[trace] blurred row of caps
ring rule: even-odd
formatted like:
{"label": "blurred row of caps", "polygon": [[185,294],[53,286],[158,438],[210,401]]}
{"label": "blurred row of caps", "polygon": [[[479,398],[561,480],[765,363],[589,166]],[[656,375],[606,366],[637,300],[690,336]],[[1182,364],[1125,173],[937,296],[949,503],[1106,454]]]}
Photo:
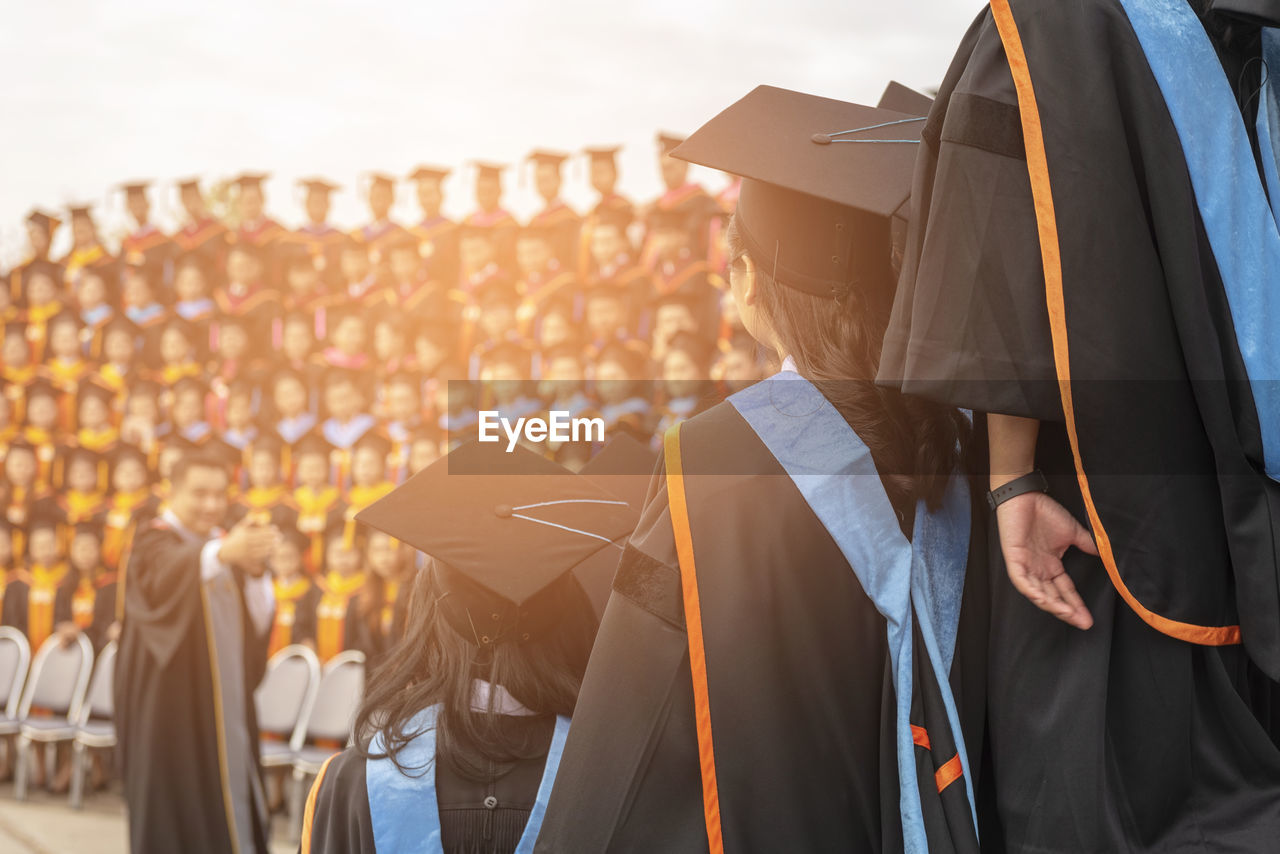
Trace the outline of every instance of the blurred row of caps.
{"label": "blurred row of caps", "polygon": [[[392,187],[401,182],[429,182],[439,184],[456,171],[453,167],[434,165],[419,165],[403,176],[381,171],[369,171],[362,174],[367,190],[377,186]],[[519,165],[530,165],[534,168],[551,168],[559,171],[574,154],[536,148]],[[601,164],[617,170],[616,158],[623,146],[586,147],[580,153],[591,164]],[[498,180],[511,165],[473,159],[468,164],[476,178]],[[328,195],[344,189],[342,185],[322,177],[297,178],[296,184],[306,191]],[[271,172],[244,172],[231,178],[228,183],[240,189],[261,189],[261,185],[271,177]],[[50,230],[57,228],[63,222],[56,215],[36,208],[27,217],[28,222]],[[660,156],[664,156],[684,141],[685,137],[666,132],[659,132],[656,137]],[[158,182],[147,180],[136,180],[115,186],[127,196],[145,194]],[[194,176],[173,181],[172,185],[182,192],[200,191],[202,177]],[[69,204],[66,211],[73,217],[90,215],[93,205],[88,203]]]}
{"label": "blurred row of caps", "polygon": [[[927,113],[931,104],[931,98],[891,80],[877,103],[876,109],[921,116]],[[453,167],[423,164],[402,176],[383,171],[370,171],[363,174],[366,189],[377,187],[393,187],[402,181],[440,183],[455,171]],[[575,155],[568,152],[535,148],[518,165],[532,165],[534,169],[546,168],[560,171],[566,161]],[[623,145],[589,147],[577,152],[593,167],[598,164],[617,171],[616,157]],[[499,180],[510,165],[482,160],[468,161],[476,179]],[[322,177],[309,177],[296,180],[297,184],[308,192],[327,195],[344,189],[341,185]],[[244,172],[230,179],[229,183],[241,189],[250,188],[260,191],[262,183],[272,177],[270,172]],[[659,130],[655,138],[660,158],[665,158],[686,141],[685,136]],[[28,222],[50,230],[57,228],[62,222],[56,215],[36,208],[28,215]],[[145,195],[155,182],[148,180],[135,180],[116,186],[127,195]],[[174,180],[173,185],[181,192],[199,192],[202,179],[197,176]],[[71,217],[90,215],[92,204],[72,204],[66,208]]]}

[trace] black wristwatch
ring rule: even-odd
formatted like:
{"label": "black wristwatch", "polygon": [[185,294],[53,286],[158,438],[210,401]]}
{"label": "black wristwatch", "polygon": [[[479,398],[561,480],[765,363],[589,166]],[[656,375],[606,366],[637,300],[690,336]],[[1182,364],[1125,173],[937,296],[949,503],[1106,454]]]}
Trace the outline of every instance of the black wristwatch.
{"label": "black wristwatch", "polygon": [[1049,493],[1049,485],[1042,471],[1037,469],[1030,473],[1017,478],[993,490],[987,491],[987,501],[991,509],[995,510],[999,505],[1017,496],[1030,492],[1037,491],[1043,493]]}

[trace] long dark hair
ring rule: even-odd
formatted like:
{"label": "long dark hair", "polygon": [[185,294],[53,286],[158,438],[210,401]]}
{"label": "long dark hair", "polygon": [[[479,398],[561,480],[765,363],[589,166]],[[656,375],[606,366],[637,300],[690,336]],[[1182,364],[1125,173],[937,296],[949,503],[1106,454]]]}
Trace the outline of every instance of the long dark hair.
{"label": "long dark hair", "polygon": [[[869,448],[890,501],[904,519],[912,518],[916,502],[923,499],[931,510],[940,505],[948,477],[957,471],[970,433],[970,423],[958,410],[876,385],[875,380],[894,294],[891,277],[858,284],[838,299],[815,296],[775,280],[765,264],[754,266],[759,310],[784,351],[795,360],[798,372],[817,386]],[[734,215],[726,234],[729,256],[739,265],[746,252]]]}
{"label": "long dark hair", "polygon": [[[365,697],[355,722],[357,748],[364,757],[390,758],[403,773],[416,776],[428,769],[400,765],[399,752],[420,732],[411,726],[411,719],[423,709],[440,704],[436,725],[437,758],[468,779],[483,780],[493,764],[501,766],[538,756],[545,747],[514,738],[500,727],[494,707],[482,711],[472,710],[473,679],[481,679],[506,689],[515,700],[539,715],[572,715],[595,635],[596,621],[589,600],[572,574],[567,573],[538,596],[551,597],[556,620],[528,642],[503,641],[483,647],[453,630],[442,612],[440,574],[452,570],[433,559],[415,575],[407,613],[405,634],[369,676]],[[385,752],[370,752],[372,737],[380,731]]]}

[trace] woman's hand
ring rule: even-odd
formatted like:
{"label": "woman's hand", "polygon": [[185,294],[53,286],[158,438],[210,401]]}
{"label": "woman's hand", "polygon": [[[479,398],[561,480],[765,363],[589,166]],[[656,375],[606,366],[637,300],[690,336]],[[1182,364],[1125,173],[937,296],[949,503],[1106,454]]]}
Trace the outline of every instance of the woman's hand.
{"label": "woman's hand", "polygon": [[996,510],[1000,542],[1009,577],[1015,588],[1039,608],[1082,630],[1092,627],[1092,618],[1065,569],[1061,557],[1073,546],[1088,554],[1098,555],[1097,548],[1089,531],[1080,524],[1066,508],[1044,493],[1030,492],[1005,501]]}

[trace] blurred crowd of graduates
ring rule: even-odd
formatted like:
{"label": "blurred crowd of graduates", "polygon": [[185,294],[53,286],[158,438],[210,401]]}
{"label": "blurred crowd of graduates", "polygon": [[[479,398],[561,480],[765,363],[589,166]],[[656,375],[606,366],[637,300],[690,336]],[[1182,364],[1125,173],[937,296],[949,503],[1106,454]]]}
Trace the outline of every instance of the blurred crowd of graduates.
{"label": "blurred crowd of graduates", "polygon": [[[34,648],[53,634],[85,631],[99,647],[118,633],[116,593],[135,526],[162,511],[172,462],[196,447],[221,456],[235,475],[227,525],[250,514],[286,533],[271,562],[278,604],[270,651],[296,641],[312,645],[324,660],[349,647],[376,658],[397,632],[401,588],[416,560],[403,544],[355,525],[354,514],[476,432],[480,409],[513,418],[557,412],[604,419],[607,439],[622,432],[649,444],[666,428],[765,375],[764,356],[739,324],[727,291],[726,225],[736,203],[737,181],[715,196],[689,180],[688,165],[667,155],[681,139],[659,133],[656,163],[667,191],[645,205],[617,194],[616,147],[583,150],[597,202],[583,213],[560,200],[566,153],[535,151],[517,169],[531,168],[544,207],[523,225],[503,207],[503,165],[474,163],[474,211],[459,222],[443,217],[445,168],[422,166],[405,176],[372,173],[362,181],[369,222],[350,232],[328,223],[332,181],[301,180],[308,222],[292,231],[270,218],[261,173],[232,179],[234,215],[226,222],[213,215],[199,178],[173,182],[186,218],[181,229],[167,235],[151,221],[152,194],[173,191],[144,181],[119,186],[135,228],[116,246],[104,246],[90,206],[28,214],[29,260],[9,270],[0,298],[4,327],[0,405],[0,503],[0,621],[26,632]],[[537,450],[576,470],[600,449],[597,442],[541,444]],[[411,186],[422,215],[416,225],[392,221],[396,191]],[[55,234],[65,226],[72,234],[65,257],[49,257]]]}

